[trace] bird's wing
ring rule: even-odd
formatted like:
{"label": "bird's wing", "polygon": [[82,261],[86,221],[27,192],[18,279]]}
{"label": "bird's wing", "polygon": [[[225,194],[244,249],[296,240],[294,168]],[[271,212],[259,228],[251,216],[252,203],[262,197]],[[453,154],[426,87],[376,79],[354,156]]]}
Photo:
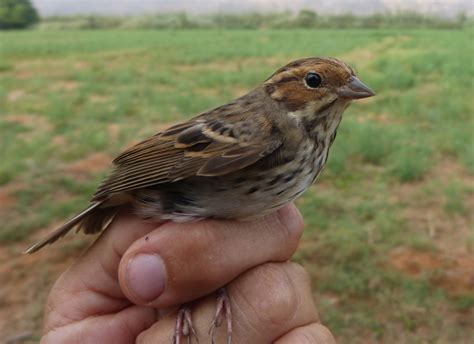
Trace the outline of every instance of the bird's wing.
{"label": "bird's wing", "polygon": [[110,194],[149,186],[163,183],[176,181],[193,176],[217,176],[227,174],[249,166],[277,149],[282,143],[281,137],[272,133],[272,123],[264,116],[237,116],[228,115],[209,118],[201,116],[187,122],[174,126],[143,141],[122,153],[114,161],[115,169],[112,173],[100,186],[94,196],[93,200],[99,200]]}

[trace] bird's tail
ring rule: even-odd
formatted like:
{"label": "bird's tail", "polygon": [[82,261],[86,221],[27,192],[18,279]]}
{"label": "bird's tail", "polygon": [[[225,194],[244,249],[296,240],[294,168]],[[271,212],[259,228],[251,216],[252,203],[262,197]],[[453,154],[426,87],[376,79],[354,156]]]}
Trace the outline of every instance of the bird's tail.
{"label": "bird's tail", "polygon": [[[105,201],[99,201],[92,204],[81,212],[69,220],[60,227],[39,241],[35,243],[25,250],[24,253],[29,254],[33,253],[39,250],[46,245],[54,242],[63,236],[67,233],[74,227],[78,225],[85,220],[89,219],[95,216],[97,212],[97,208]],[[96,232],[101,230],[103,228],[93,229],[89,229],[87,225],[84,229],[86,233],[91,233]],[[111,219],[110,212],[105,212],[106,217]],[[103,218],[105,222],[104,216],[99,216],[99,218]],[[98,221],[93,221],[96,223]]]}

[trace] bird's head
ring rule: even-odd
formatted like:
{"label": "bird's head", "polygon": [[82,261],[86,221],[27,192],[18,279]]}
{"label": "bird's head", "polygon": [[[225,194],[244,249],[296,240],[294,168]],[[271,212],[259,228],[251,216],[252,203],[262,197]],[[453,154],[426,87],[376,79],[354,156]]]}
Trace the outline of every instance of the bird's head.
{"label": "bird's head", "polygon": [[268,95],[274,100],[280,103],[290,111],[295,112],[306,112],[311,109],[311,113],[320,112],[318,109],[326,109],[336,102],[345,106],[352,100],[374,96],[376,94],[357,78],[353,69],[345,63],[339,60],[332,58],[322,58],[312,57],[294,61],[279,69],[264,82],[264,88]]}

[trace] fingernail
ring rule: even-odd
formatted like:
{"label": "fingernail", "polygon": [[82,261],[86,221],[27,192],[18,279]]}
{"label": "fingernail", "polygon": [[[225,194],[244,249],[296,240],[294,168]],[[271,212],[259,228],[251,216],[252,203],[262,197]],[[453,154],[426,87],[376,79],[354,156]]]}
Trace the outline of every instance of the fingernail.
{"label": "fingernail", "polygon": [[158,255],[148,254],[139,254],[131,259],[127,268],[127,283],[130,290],[136,297],[145,302],[149,302],[154,300],[160,296],[165,290],[167,277],[166,274],[166,270],[163,261]]}

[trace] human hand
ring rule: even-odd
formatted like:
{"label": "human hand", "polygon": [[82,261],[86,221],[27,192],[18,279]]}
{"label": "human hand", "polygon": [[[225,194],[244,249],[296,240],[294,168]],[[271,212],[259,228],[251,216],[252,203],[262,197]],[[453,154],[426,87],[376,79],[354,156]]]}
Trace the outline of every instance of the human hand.
{"label": "human hand", "polygon": [[[193,300],[193,320],[201,343],[209,342],[208,328],[215,309],[215,297],[205,296],[226,284],[231,301],[234,327],[233,343],[334,343],[333,335],[319,322],[312,298],[308,274],[298,265],[287,261],[296,249],[303,228],[302,217],[292,204],[262,219],[250,222],[206,220],[195,223],[183,224],[168,222],[160,225],[143,223],[140,219],[127,213],[120,213],[110,227],[56,282],[50,293],[45,312],[43,343],[170,343],[174,332],[177,305]],[[218,343],[225,342],[226,332],[219,330],[216,339]]]}

